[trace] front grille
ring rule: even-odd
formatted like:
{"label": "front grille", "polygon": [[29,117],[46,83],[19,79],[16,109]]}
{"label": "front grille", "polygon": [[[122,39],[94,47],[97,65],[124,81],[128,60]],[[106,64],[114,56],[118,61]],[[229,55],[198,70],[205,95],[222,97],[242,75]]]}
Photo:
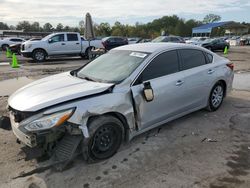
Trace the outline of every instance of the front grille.
{"label": "front grille", "polygon": [[25,45],[23,43],[21,46],[21,50],[24,51],[25,49]]}
{"label": "front grille", "polygon": [[25,119],[26,119],[32,116],[33,114],[34,116],[34,112],[23,112],[16,110],[11,107],[9,107],[9,111],[13,114],[14,117],[14,121],[18,123],[19,123]]}

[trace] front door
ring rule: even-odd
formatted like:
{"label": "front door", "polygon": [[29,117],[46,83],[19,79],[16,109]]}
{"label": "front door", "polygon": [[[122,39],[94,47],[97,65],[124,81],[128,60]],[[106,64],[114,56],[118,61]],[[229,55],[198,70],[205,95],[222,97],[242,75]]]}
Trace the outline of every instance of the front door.
{"label": "front door", "polygon": [[[178,58],[177,51],[171,51],[165,52],[159,55],[151,61],[141,74],[138,79],[135,83],[131,88],[135,105],[135,108],[139,129],[144,129],[154,125],[155,124],[163,122],[165,120],[182,112],[183,100],[185,93],[184,87],[185,89],[184,75],[179,70],[179,62]],[[154,98],[150,102],[146,100],[143,91],[145,83],[148,83],[152,89]]]}
{"label": "front door", "polygon": [[66,53],[66,49],[65,44],[66,46],[65,39],[65,35],[63,34],[57,34],[50,38],[48,42],[49,44],[48,43],[48,48],[47,53],[48,51],[49,55],[61,55]]}

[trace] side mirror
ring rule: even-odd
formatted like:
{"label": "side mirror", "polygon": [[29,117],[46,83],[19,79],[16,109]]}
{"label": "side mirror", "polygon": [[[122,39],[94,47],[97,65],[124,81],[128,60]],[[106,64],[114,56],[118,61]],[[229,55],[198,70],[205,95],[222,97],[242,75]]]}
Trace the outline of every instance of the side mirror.
{"label": "side mirror", "polygon": [[48,39],[48,43],[52,43],[53,42],[52,39]]}
{"label": "side mirror", "polygon": [[143,92],[145,98],[147,102],[149,102],[153,100],[154,99],[154,95],[153,90],[151,86],[150,82],[146,82],[142,85],[144,85]]}

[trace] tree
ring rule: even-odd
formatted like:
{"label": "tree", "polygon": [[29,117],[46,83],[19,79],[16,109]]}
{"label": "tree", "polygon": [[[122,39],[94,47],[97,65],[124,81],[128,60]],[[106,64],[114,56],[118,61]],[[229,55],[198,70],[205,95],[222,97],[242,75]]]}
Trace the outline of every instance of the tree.
{"label": "tree", "polygon": [[97,28],[99,32],[98,34],[101,36],[107,36],[111,35],[111,28],[110,24],[106,22],[107,23],[101,23],[101,24],[97,26]]}
{"label": "tree", "polygon": [[203,24],[204,22],[205,24],[214,22],[219,21],[221,20],[221,16],[213,14],[209,14],[205,16],[203,20]]}
{"label": "tree", "polygon": [[43,27],[43,28],[45,32],[49,32],[53,31],[53,26],[49,23],[45,23]]}
{"label": "tree", "polygon": [[66,31],[70,31],[70,27],[69,26],[65,26],[63,30]]}
{"label": "tree", "polygon": [[58,23],[58,25],[56,27],[56,31],[62,31],[64,26],[63,27],[62,23]]}
{"label": "tree", "polygon": [[84,34],[84,28],[85,24],[83,20],[82,19],[79,23],[79,27],[81,35],[82,34]]}
{"label": "tree", "polygon": [[27,32],[27,31],[31,31],[31,23],[30,25],[29,21],[22,21],[18,23],[16,27],[17,30],[23,30]]}
{"label": "tree", "polygon": [[9,28],[9,27],[6,23],[0,22],[0,30],[8,30]]}
{"label": "tree", "polygon": [[37,32],[41,31],[40,25],[39,22],[33,22],[31,25],[31,31],[33,31]]}

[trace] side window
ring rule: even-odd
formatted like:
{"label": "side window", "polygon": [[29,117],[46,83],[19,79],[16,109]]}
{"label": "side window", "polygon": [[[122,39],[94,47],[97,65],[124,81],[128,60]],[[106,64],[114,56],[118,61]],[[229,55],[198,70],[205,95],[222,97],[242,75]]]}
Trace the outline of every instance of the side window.
{"label": "side window", "polygon": [[171,41],[174,42],[179,42],[180,40],[179,39],[175,37],[171,37]]}
{"label": "side window", "polygon": [[60,34],[56,35],[51,38],[51,42],[55,43],[53,42],[59,42],[64,41],[64,34]]}
{"label": "side window", "polygon": [[14,39],[10,39],[10,41],[15,42],[22,42],[24,40],[20,39],[12,38]]}
{"label": "side window", "polygon": [[213,59],[213,55],[210,54],[205,52],[206,57],[207,61],[207,63],[212,63]]}
{"label": "side window", "polygon": [[163,76],[178,72],[179,71],[179,67],[177,51],[174,50],[174,51],[165,52],[159,55],[153,59],[150,63],[145,69],[142,73],[141,77],[142,81],[145,81]]}
{"label": "side window", "polygon": [[125,40],[122,38],[115,38],[115,41],[118,42],[123,42]]}
{"label": "side window", "polygon": [[108,41],[113,43],[114,41],[115,43],[115,38],[109,38]]}
{"label": "side window", "polygon": [[170,38],[169,37],[165,37],[162,41],[163,42],[169,42],[170,40]]}
{"label": "side window", "polygon": [[202,51],[198,50],[188,49],[183,49],[185,50],[180,50],[180,52],[182,59],[182,70],[185,70],[200,66],[205,65],[206,63],[205,57]]}
{"label": "side window", "polygon": [[78,37],[77,34],[67,34],[67,40],[70,41],[78,41]]}

